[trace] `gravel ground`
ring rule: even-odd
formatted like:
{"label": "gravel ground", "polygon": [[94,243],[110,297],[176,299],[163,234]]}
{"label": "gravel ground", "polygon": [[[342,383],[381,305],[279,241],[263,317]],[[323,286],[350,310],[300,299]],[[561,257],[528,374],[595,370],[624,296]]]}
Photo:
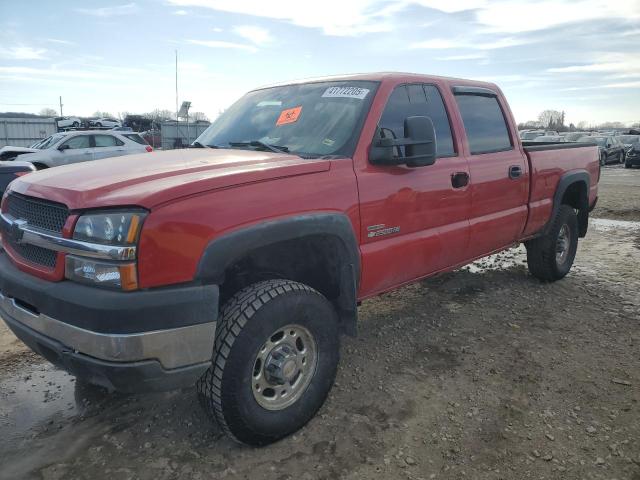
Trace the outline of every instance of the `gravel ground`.
{"label": "gravel ground", "polygon": [[177,478],[284,479],[597,479],[640,480],[640,187],[640,170],[604,169],[600,202],[587,237],[580,244],[575,266],[567,278],[555,284],[541,284],[527,274],[522,246],[483,260],[455,272],[415,284],[364,303],[360,311],[360,336],[343,340],[341,366],[335,388],[318,416],[298,434],[266,448],[254,449],[233,444],[203,415],[193,389],[162,394],[128,396],[113,394],[75,381],[25,350],[5,329],[0,331],[0,478],[65,478],[172,479]]}

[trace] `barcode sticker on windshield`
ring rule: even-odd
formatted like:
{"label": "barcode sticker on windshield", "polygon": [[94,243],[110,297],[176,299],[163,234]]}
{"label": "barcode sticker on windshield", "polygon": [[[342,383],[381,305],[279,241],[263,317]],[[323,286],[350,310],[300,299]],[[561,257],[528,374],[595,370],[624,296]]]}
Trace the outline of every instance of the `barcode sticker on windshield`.
{"label": "barcode sticker on windshield", "polygon": [[326,97],[333,98],[331,97],[350,98],[358,99],[362,100],[366,97],[370,90],[368,89],[357,87],[337,87],[330,87],[323,93],[322,97]]}

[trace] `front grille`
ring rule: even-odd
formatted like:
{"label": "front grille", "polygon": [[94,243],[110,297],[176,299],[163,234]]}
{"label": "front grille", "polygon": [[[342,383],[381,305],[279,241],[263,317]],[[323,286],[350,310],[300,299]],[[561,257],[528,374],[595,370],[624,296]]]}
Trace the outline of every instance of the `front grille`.
{"label": "front grille", "polygon": [[12,193],[7,199],[7,213],[15,219],[19,219],[27,221],[28,225],[34,227],[56,233],[62,233],[63,228],[69,215],[68,209],[62,204],[56,203]]}
{"label": "front grille", "polygon": [[56,265],[57,253],[54,251],[37,246],[26,244],[17,244],[8,239],[7,243],[16,253],[26,260],[32,263],[49,268],[55,269]]}
{"label": "front grille", "polygon": [[[25,220],[28,226],[47,231],[54,234],[61,234],[69,214],[68,210],[65,205],[12,193],[6,200],[7,204],[6,213],[17,220]],[[10,232],[3,232],[3,239],[13,251],[28,262],[51,269],[56,269],[57,252],[37,246],[15,242]]]}

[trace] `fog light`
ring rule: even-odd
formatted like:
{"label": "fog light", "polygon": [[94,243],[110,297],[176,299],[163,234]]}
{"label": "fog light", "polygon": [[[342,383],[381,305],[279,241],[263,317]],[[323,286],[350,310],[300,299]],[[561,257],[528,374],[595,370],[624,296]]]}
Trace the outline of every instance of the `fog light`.
{"label": "fog light", "polygon": [[100,286],[130,291],[138,289],[136,265],[132,263],[111,263],[96,261],[92,259],[70,256],[66,256],[65,277],[70,280]]}

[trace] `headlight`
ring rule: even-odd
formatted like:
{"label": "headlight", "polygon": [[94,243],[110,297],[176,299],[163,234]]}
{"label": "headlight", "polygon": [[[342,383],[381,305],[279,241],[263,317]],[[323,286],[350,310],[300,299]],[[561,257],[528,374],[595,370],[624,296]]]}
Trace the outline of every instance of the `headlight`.
{"label": "headlight", "polygon": [[[130,212],[104,212],[92,213],[81,216],[76,223],[72,239],[89,243],[116,246],[133,246],[137,244],[142,224],[146,213],[138,211]],[[69,255],[66,257],[65,272],[65,277],[70,280],[105,287],[129,291],[138,289],[137,270],[137,264],[129,261],[103,261],[81,256]]]}
{"label": "headlight", "polygon": [[90,214],[81,216],[77,222],[74,231],[73,238],[76,240],[111,245],[132,245],[137,242],[138,236],[144,217],[144,213],[138,212],[128,212],[126,213],[108,213]]}

